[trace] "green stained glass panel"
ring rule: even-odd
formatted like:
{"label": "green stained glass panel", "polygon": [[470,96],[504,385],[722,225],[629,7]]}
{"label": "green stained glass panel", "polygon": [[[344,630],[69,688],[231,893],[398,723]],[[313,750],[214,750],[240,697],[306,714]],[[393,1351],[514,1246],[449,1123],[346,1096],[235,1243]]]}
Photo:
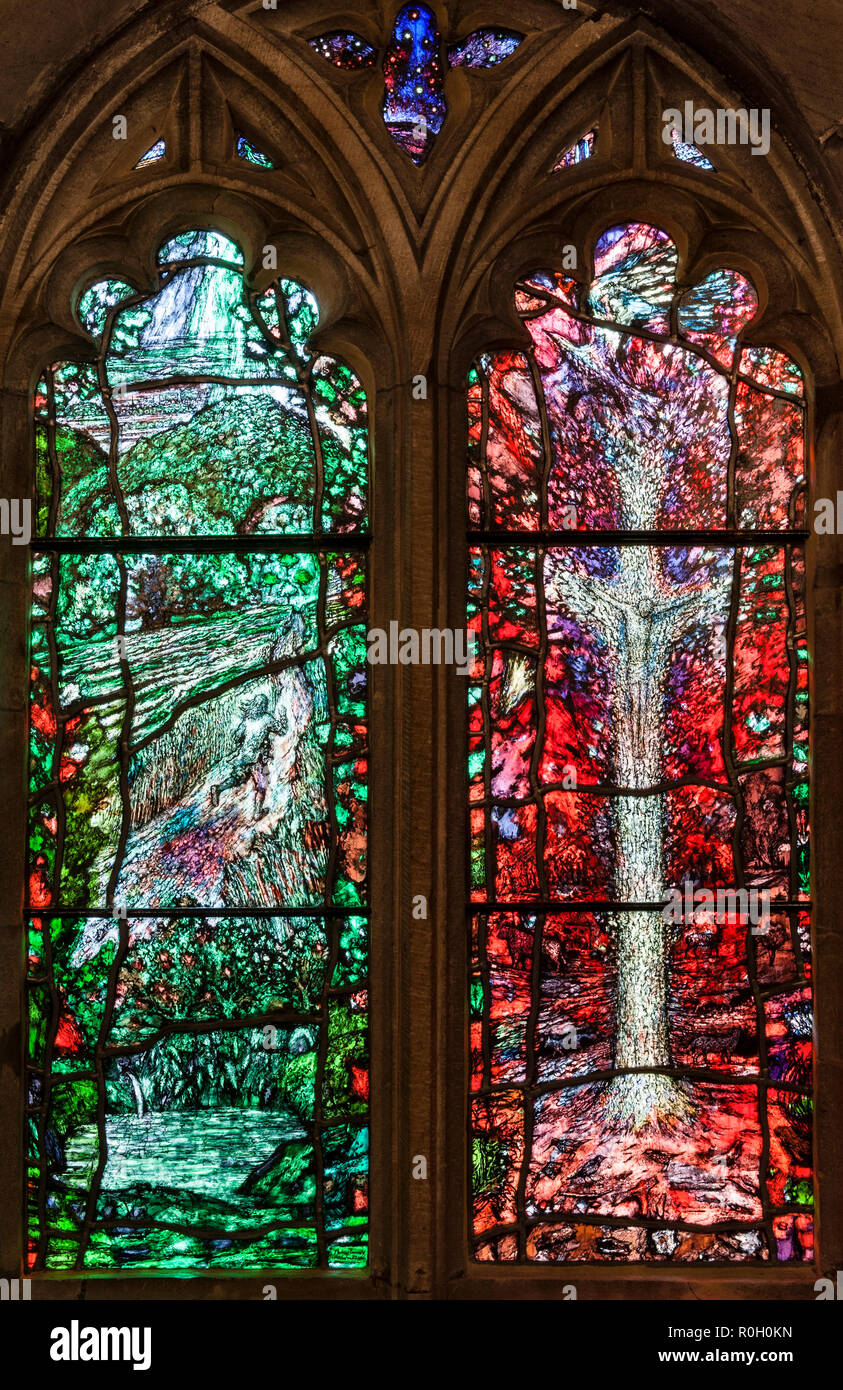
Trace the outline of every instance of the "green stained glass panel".
{"label": "green stained glass panel", "polygon": [[28,1262],[30,1269],[176,1270],[355,1267],[366,1264],[368,1052],[366,573],[368,442],[365,394],[351,367],[308,349],[319,308],[310,290],[287,279],[252,295],[239,248],[224,234],[200,229],[175,236],[159,251],[159,288],[145,298],[119,278],[91,285],[79,302],[78,317],[96,346],[98,361],[50,363],[34,393],[38,538],[33,542],[27,963],[28,1029]]}

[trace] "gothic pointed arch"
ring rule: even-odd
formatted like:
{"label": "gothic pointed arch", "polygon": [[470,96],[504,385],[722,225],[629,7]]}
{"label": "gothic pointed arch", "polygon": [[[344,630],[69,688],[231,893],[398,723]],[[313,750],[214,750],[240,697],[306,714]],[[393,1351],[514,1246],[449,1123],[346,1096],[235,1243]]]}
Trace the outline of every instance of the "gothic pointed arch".
{"label": "gothic pointed arch", "polygon": [[[671,1150],[665,1135],[686,1129],[687,1153],[700,1153],[686,1119],[661,1120],[655,1094],[621,1121],[611,1087],[639,1088],[660,1069],[641,1049],[661,1028],[628,1010],[632,999],[656,1001],[659,981],[671,992],[671,1030],[694,1016],[687,989],[671,972],[685,947],[673,941],[647,987],[630,986],[625,969],[646,969],[645,914],[629,919],[631,938],[612,916],[616,891],[633,859],[620,826],[584,829],[609,813],[601,775],[588,772],[600,741],[593,738],[583,767],[600,794],[577,792],[577,758],[561,729],[577,728],[590,699],[558,653],[575,615],[581,575],[644,553],[638,546],[661,525],[691,535],[700,518],[681,511],[671,520],[642,522],[638,504],[652,482],[633,487],[637,502],[610,540],[584,497],[601,486],[584,462],[590,448],[610,458],[608,416],[589,416],[583,367],[589,314],[620,322],[624,353],[656,326],[642,300],[600,299],[601,275],[625,274],[609,264],[626,235],[632,268],[639,233],[673,248],[679,333],[687,305],[720,287],[736,307],[737,285],[748,289],[743,364],[774,360],[805,385],[801,409],[767,400],[776,424],[760,433],[787,452],[789,410],[801,463],[791,477],[795,497],[809,483],[825,497],[835,489],[840,377],[839,231],[817,174],[817,141],[771,101],[769,147],[759,159],[746,144],[706,148],[708,168],[679,157],[664,136],[667,110],[739,108],[749,99],[652,22],[610,24],[552,77],[504,151],[478,126],[474,147],[455,176],[450,287],[444,299],[438,360],[454,391],[449,430],[449,505],[455,533],[469,487],[468,551],[456,543],[449,572],[452,613],[468,565],[468,622],[476,627],[480,650],[468,702],[472,883],[467,958],[453,945],[452,981],[466,968],[472,982],[470,1074],[471,1138],[459,1171],[468,1172],[469,1246],[478,1290],[497,1275],[507,1288],[551,1292],[549,1265],[589,1264],[594,1290],[608,1288],[600,1263],[797,1261],[777,1276],[797,1288],[815,1265],[809,1189],[798,1184],[828,1150],[821,1121],[816,1149],[804,1128],[798,1169],[783,1181],[781,1136],[811,1112],[807,1093],[774,1114],[775,1079],[783,1076],[773,1048],[775,995],[749,944],[745,977],[765,1000],[749,1031],[761,1038],[763,1091],[752,1162],[763,1237],[706,1237],[701,1210],[687,1227],[654,1173],[642,1206],[608,1176],[625,1124],[639,1138],[649,1108],[653,1153]],[[820,550],[804,495],[780,520],[808,561],[796,560],[813,635],[838,541]],[[763,499],[766,532],[774,486],[749,438],[741,385],[740,424],[721,422],[725,444]],[[826,931],[841,929],[822,885],[834,883],[827,821],[814,848],[813,902]],[[803,865],[792,903],[808,899],[807,817],[783,800],[780,814],[794,836],[785,858]],[[682,1068],[726,1055],[698,1019],[702,1053],[664,1052],[665,1084],[684,1086]],[[579,994],[577,932],[582,931],[586,976],[605,951],[612,984]],[[738,777],[745,850],[753,815],[773,815],[770,801],[743,802],[748,764]],[[719,526],[752,526],[732,482]],[[643,439],[622,388],[617,403],[631,433],[617,460]],[[599,133],[583,159],[557,159],[587,129]],[[698,420],[706,474],[715,477],[713,434]],[[738,656],[725,651],[726,695],[739,686]],[[570,659],[590,663],[590,637],[578,628]],[[589,1131],[583,1115],[605,1089],[607,1109]],[[605,899],[607,940],[599,942],[601,914],[589,913],[589,899]],[[803,696],[807,697],[807,628],[800,616]],[[779,754],[789,766],[792,721],[783,724]],[[452,903],[466,907],[464,880],[454,869]],[[702,1151],[717,1127],[713,1116],[698,1123]],[[813,969],[808,963],[791,977],[802,996]],[[716,583],[702,583],[716,627]],[[602,853],[609,875],[599,884],[590,877]],[[821,1257],[840,1239],[832,1218]],[[831,732],[821,719],[811,733],[822,745]],[[468,372],[467,417],[456,393]],[[679,491],[682,464],[666,445]],[[606,1055],[578,1058],[600,1039]],[[628,550],[621,531],[644,527]],[[611,627],[602,629],[594,599],[598,648]],[[792,612],[778,634],[796,633]],[[730,711],[724,748],[736,737]],[[668,336],[678,325],[668,314],[661,323]],[[628,807],[646,815],[646,795]],[[662,1234],[647,1233],[647,1210]],[[453,1103],[452,1125],[467,1123]],[[711,1219],[725,1214],[715,1196]],[[780,667],[785,688],[792,662]]]}

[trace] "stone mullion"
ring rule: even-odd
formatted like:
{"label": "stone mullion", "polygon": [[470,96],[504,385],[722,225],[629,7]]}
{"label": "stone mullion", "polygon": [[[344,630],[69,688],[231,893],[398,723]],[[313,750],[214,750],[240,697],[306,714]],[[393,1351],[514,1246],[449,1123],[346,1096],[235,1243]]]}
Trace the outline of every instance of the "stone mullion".
{"label": "stone mullion", "polygon": [[[401,727],[402,764],[397,792],[400,799],[403,847],[400,856],[401,897],[398,907],[404,944],[404,970],[401,982],[402,1034],[406,1049],[402,1069],[407,1077],[400,1107],[405,1124],[400,1187],[406,1187],[404,1245],[406,1292],[409,1297],[424,1297],[432,1291],[435,1248],[434,1214],[442,1167],[434,1150],[438,1032],[433,991],[436,957],[436,930],[440,927],[435,886],[438,840],[444,827],[436,811],[437,687],[444,668],[415,664],[395,667],[397,701]],[[401,412],[406,418],[406,466],[400,510],[402,528],[400,578],[396,594],[396,616],[400,626],[420,630],[440,625],[436,611],[436,466],[430,381],[426,399],[414,400],[411,381],[401,391]],[[413,917],[413,901],[426,900],[426,917]]]}

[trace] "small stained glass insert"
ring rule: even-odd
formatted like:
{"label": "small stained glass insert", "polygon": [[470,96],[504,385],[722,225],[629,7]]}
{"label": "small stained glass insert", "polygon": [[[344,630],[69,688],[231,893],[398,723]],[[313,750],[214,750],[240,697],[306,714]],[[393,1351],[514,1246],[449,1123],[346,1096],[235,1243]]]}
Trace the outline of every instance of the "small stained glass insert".
{"label": "small stained glass insert", "polygon": [[555,171],[575,165],[591,158],[594,154],[596,143],[597,130],[590,130],[580,139],[564,151],[557,160],[553,167]]}
{"label": "small stained glass insert", "polygon": [[471,33],[461,42],[448,47],[448,63],[450,67],[490,68],[496,66],[516,51],[523,40],[523,35],[506,29],[482,28]]}
{"label": "small stained glass insert", "polygon": [[161,160],[166,156],[166,142],[162,139],[153,144],[138,161],[134,167],[139,169]]}
{"label": "small stained glass insert", "polygon": [[237,136],[235,148],[237,156],[256,166],[267,169],[273,169],[275,166],[272,160],[243,134]]}
{"label": "small stained glass insert", "polygon": [[308,40],[309,45],[322,57],[335,66],[346,70],[353,71],[372,67],[376,60],[376,50],[359,35],[350,31],[334,31]]}
{"label": "small stained glass insert", "polygon": [[681,161],[692,165],[703,170],[712,170],[716,167],[707,157],[697,145],[683,141],[675,130],[672,137],[672,147],[674,156]]}

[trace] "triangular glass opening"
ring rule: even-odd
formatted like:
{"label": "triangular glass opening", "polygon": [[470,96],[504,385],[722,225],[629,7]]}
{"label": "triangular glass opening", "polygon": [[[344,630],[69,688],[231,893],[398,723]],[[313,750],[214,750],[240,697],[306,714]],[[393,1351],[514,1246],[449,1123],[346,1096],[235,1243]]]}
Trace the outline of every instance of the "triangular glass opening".
{"label": "triangular glass opening", "polygon": [[554,165],[554,171],[580,163],[592,157],[595,148],[597,131],[593,129],[563,152]]}
{"label": "triangular glass opening", "polygon": [[269,157],[255,146],[246,136],[239,134],[236,143],[236,155],[261,168],[273,169],[275,165]]}
{"label": "triangular glass opening", "polygon": [[682,161],[691,164],[701,169],[712,170],[716,167],[702,152],[695,144],[683,142],[679,137],[678,132],[672,131],[673,143],[673,154]]}
{"label": "triangular glass opening", "polygon": [[135,169],[139,169],[164,158],[166,153],[166,141],[162,139],[155,142],[138,161],[134,167]]}

